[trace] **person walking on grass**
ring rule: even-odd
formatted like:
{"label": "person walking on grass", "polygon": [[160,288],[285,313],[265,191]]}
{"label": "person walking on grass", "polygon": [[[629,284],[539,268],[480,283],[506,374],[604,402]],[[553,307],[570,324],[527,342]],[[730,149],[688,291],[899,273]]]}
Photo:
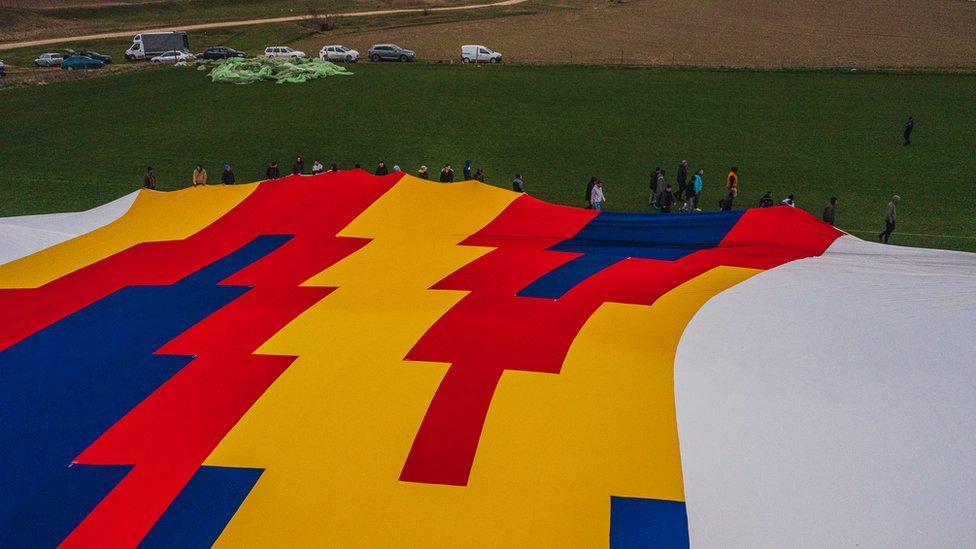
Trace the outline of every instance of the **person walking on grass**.
{"label": "person walking on grass", "polygon": [[266,179],[269,180],[277,179],[280,176],[278,164],[276,161],[272,161],[268,166],[266,170]]}
{"label": "person walking on grass", "polygon": [[888,203],[887,205],[885,219],[885,230],[879,234],[879,240],[885,243],[889,243],[889,240],[895,228],[896,222],[896,207],[900,200],[900,196],[894,195]]}
{"label": "person walking on grass", "polygon": [[454,182],[455,176],[451,164],[447,163],[449,164],[445,164],[441,171],[440,176],[440,182],[445,183],[450,183]]}
{"label": "person walking on grass", "polygon": [[304,163],[301,155],[297,155],[293,164],[292,171],[292,175],[298,175],[303,174],[304,170]]}
{"label": "person walking on grass", "polygon": [[904,140],[903,145],[906,146],[910,145],[910,136],[913,131],[914,127],[914,121],[913,116],[909,116],[904,126],[903,137]]}
{"label": "person walking on grass", "polygon": [[834,227],[835,223],[835,215],[836,209],[837,197],[831,197],[828,202],[825,206],[822,215],[822,220],[827,223]]}
{"label": "person walking on grass", "polygon": [[193,187],[207,184],[207,173],[201,164],[197,164],[193,172],[192,177],[192,183]]}
{"label": "person walking on grass", "polygon": [[147,167],[146,174],[144,178],[144,182],[143,187],[150,190],[156,190],[156,177],[153,168],[151,167]]}
{"label": "person walking on grass", "polygon": [[687,168],[688,164],[687,160],[681,160],[679,164],[676,177],[677,191],[676,200],[679,201],[684,200],[686,197],[688,177]]}
{"label": "person walking on grass", "polygon": [[671,185],[667,184],[659,197],[660,209],[661,213],[671,213],[675,200]]}
{"label": "person walking on grass", "polygon": [[686,192],[691,193],[688,199],[689,204],[692,209],[697,212],[701,211],[699,207],[699,200],[703,187],[703,169],[699,168],[693,176],[692,180]]}
{"label": "person walking on grass", "polygon": [[585,197],[586,209],[593,209],[592,200],[591,202],[593,188],[596,186],[597,178],[594,176],[592,176],[586,186]]}
{"label": "person walking on grass", "polygon": [[315,160],[313,164],[310,172],[314,175],[321,173],[325,171],[324,165],[318,160]]}
{"label": "person walking on grass", "polygon": [[472,180],[472,160],[466,160],[463,167],[463,172],[464,180],[467,181]]}
{"label": "person walking on grass", "polygon": [[771,195],[771,191],[766,191],[762,196],[759,201],[758,207],[763,208],[769,207],[773,206],[773,199]]}
{"label": "person walking on grass", "polygon": [[737,197],[739,185],[739,179],[737,173],[737,166],[732,166],[729,173],[727,177],[726,187],[728,192],[732,194],[733,198]]}
{"label": "person walking on grass", "polygon": [[429,178],[428,167],[425,165],[421,165],[417,173],[417,177],[424,180],[428,180]]}
{"label": "person walking on grass", "polygon": [[388,169],[384,161],[380,161],[375,169],[374,174],[378,176],[384,176],[388,174]]}
{"label": "person walking on grass", "polygon": [[516,174],[514,179],[512,183],[513,191],[521,193],[525,193],[525,189],[524,182],[522,179],[520,174]]}
{"label": "person walking on grass", "polygon": [[221,176],[221,180],[224,185],[234,184],[236,181],[235,175],[229,163],[225,163],[223,169]]}
{"label": "person walking on grass", "polygon": [[605,201],[605,197],[603,189],[603,181],[597,180],[592,190],[590,200],[593,209],[598,210],[602,210],[602,207]]}

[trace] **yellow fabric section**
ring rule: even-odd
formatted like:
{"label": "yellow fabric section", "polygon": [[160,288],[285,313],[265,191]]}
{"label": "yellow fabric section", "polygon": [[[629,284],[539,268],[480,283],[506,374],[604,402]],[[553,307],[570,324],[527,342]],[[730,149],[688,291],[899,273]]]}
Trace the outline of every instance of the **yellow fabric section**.
{"label": "yellow fabric section", "polygon": [[258,183],[244,185],[195,187],[171,192],[141,191],[129,210],[121,217],[108,225],[25,257],[0,266],[0,288],[35,288],[143,242],[185,239],[214,222],[256,190]]}
{"label": "yellow fabric section", "polygon": [[448,365],[439,363],[405,362],[401,359],[428,328],[465,293],[426,288],[490,250],[457,244],[496,216],[517,195],[486,186],[469,184],[439,185],[407,177],[389,191],[340,234],[374,239],[366,247],[305,283],[339,288],[301,315],[259,349],[260,353],[299,356],[233,429],[207,460],[208,465],[264,468],[264,473],[218,540],[220,546],[359,546],[363,547],[410,546],[600,546],[608,544],[610,495],[684,500],[673,395],[673,361],[678,340],[689,320],[707,299],[759,271],[719,267],[671,291],[651,306],[603,304],[575,338],[560,375],[506,371],[496,392],[467,487],[399,482],[399,474],[428,404]]}

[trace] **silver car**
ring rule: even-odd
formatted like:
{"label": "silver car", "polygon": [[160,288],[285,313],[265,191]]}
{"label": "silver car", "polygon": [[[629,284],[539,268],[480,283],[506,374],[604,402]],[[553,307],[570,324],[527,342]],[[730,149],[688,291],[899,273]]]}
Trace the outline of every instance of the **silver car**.
{"label": "silver car", "polygon": [[62,53],[44,53],[34,60],[35,65],[39,67],[47,67],[60,66],[63,60]]}
{"label": "silver car", "polygon": [[415,60],[415,51],[404,49],[395,44],[377,44],[368,49],[368,56],[370,60],[375,62],[383,60],[407,62]]}

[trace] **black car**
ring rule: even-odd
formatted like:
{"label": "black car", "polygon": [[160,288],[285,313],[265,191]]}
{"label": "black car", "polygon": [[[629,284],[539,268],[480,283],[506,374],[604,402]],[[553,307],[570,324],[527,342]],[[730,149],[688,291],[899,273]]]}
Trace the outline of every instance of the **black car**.
{"label": "black car", "polygon": [[248,54],[228,47],[212,47],[206,49],[203,53],[201,57],[207,60],[212,60],[234,58],[246,58]]}

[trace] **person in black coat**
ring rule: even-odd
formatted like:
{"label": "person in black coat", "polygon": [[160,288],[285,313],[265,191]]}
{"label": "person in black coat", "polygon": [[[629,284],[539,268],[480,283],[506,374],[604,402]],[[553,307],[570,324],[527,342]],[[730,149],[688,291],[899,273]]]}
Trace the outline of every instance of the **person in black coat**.
{"label": "person in black coat", "polygon": [[912,116],[909,116],[905,124],[903,134],[904,141],[903,145],[906,146],[910,145],[910,137],[914,127],[914,120]]}
{"label": "person in black coat", "polygon": [[304,163],[302,157],[298,155],[295,160],[293,164],[292,170],[292,174],[295,175],[302,174],[304,170]]}
{"label": "person in black coat", "polygon": [[677,186],[677,193],[676,198],[678,201],[683,200],[686,195],[688,177],[687,170],[687,160],[682,160],[679,164],[676,178]]}
{"label": "person in black coat", "polygon": [[445,164],[441,171],[439,180],[443,183],[450,183],[454,181],[454,173],[451,164]]}
{"label": "person in black coat", "polygon": [[513,191],[521,193],[525,193],[524,181],[522,179],[520,174],[516,174],[514,179],[512,183],[513,187]]}
{"label": "person in black coat", "polygon": [[226,185],[235,184],[236,180],[234,173],[230,165],[225,163],[221,178],[222,183]]}
{"label": "person in black coat", "polygon": [[374,174],[378,176],[383,176],[388,174],[388,169],[384,161],[380,161],[375,170]]}
{"label": "person in black coat", "polygon": [[270,180],[279,178],[279,169],[278,164],[275,160],[268,165],[266,172],[266,179]]}
{"label": "person in black coat", "polygon": [[771,191],[766,191],[762,196],[759,201],[758,205],[760,208],[771,207],[773,204],[773,199],[771,195]]}
{"label": "person in black coat", "polygon": [[151,190],[156,190],[156,177],[152,167],[147,167],[146,174],[144,178],[144,188]]}

